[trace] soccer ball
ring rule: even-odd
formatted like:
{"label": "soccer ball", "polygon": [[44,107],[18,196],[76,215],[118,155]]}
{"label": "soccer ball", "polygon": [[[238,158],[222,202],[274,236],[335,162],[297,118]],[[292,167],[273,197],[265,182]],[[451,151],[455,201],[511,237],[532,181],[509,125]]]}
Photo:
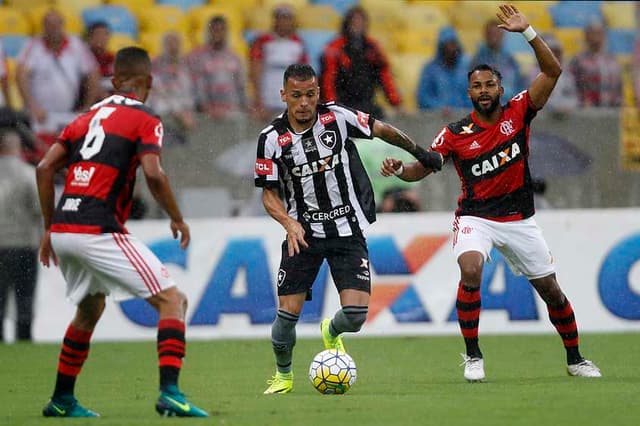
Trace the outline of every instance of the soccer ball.
{"label": "soccer ball", "polygon": [[356,383],[356,366],[354,360],[347,353],[333,349],[328,349],[317,354],[312,361],[309,370],[309,377],[315,389],[322,394],[344,394]]}

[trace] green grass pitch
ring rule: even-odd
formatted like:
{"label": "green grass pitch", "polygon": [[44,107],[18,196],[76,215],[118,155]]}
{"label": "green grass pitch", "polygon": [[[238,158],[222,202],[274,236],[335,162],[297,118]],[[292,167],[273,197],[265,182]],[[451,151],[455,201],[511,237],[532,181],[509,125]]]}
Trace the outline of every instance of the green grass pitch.
{"label": "green grass pitch", "polygon": [[339,396],[321,395],[313,389],[307,377],[308,365],[314,355],[322,349],[321,339],[300,339],[296,347],[294,362],[295,386],[293,394],[262,396],[266,380],[274,372],[270,340],[222,340],[189,342],[180,385],[193,402],[214,414],[210,419],[163,419],[152,409],[158,393],[155,342],[115,343],[94,343],[77,386],[77,396],[83,404],[101,413],[101,419],[46,419],[41,417],[41,409],[52,391],[59,346],[52,344],[31,344],[0,345],[0,388],[3,402],[0,406],[0,425],[171,425],[175,424],[214,425],[488,425],[606,425],[619,426],[640,424],[640,367],[640,333],[585,334],[580,337],[583,354],[596,362],[604,373],[602,380],[567,377],[564,366],[564,354],[559,337],[554,335],[481,336],[487,380],[480,384],[467,384],[462,377],[459,353],[464,345],[458,336],[376,338],[347,336],[344,341],[358,368],[358,381],[349,393]]}

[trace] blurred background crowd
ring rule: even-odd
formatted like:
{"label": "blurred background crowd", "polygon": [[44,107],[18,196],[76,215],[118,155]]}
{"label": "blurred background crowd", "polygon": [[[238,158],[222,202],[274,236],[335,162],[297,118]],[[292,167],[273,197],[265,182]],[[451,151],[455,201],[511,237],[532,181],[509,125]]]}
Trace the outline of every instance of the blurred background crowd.
{"label": "blurred background crowd", "polygon": [[[3,0],[0,13],[0,126],[16,131],[23,141],[22,158],[35,165],[64,125],[95,102],[109,94],[114,54],[121,46],[136,45],[147,48],[153,60],[154,87],[148,103],[163,118],[165,125],[166,166],[176,175],[178,194],[189,213],[198,216],[250,215],[263,213],[251,188],[251,167],[256,133],[284,108],[279,93],[284,68],[294,62],[309,62],[318,71],[322,100],[334,100],[418,131],[411,135],[422,143],[430,143],[432,128],[419,123],[435,123],[435,130],[470,107],[466,94],[468,68],[479,63],[490,63],[502,71],[506,100],[530,84],[538,71],[532,51],[522,37],[499,30],[495,15],[498,1],[345,0]],[[560,59],[565,70],[545,110],[561,121],[582,110],[636,107],[640,102],[640,44],[636,35],[640,4],[629,1],[514,1]],[[410,186],[395,179],[381,179],[376,175],[380,158],[397,153],[375,143],[361,148],[361,154],[373,178],[377,201],[382,211],[411,211],[441,209],[444,203],[430,203]],[[142,187],[134,217],[158,217],[146,198]],[[547,188],[542,175],[540,188]]]}

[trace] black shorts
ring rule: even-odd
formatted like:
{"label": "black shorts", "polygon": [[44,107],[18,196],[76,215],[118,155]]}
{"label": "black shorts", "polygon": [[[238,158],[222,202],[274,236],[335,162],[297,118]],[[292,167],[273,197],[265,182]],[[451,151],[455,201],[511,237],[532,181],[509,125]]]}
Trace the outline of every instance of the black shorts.
{"label": "black shorts", "polygon": [[338,292],[347,289],[363,290],[370,294],[371,284],[368,251],[365,238],[359,235],[353,236],[324,239],[311,237],[307,238],[308,248],[302,248],[299,254],[289,257],[288,252],[288,246],[286,240],[282,245],[282,257],[277,278],[278,296],[304,293],[310,290],[324,259],[327,260],[332,277]]}

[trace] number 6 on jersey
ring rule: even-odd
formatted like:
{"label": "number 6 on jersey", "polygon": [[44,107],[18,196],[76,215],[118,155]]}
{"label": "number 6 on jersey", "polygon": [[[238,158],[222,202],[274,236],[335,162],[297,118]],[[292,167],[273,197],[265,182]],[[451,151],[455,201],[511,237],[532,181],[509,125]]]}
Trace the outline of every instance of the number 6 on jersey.
{"label": "number 6 on jersey", "polygon": [[88,160],[101,150],[105,137],[105,132],[100,121],[109,117],[116,109],[112,107],[101,107],[91,120],[88,131],[84,139],[82,147],[79,152],[84,160]]}

